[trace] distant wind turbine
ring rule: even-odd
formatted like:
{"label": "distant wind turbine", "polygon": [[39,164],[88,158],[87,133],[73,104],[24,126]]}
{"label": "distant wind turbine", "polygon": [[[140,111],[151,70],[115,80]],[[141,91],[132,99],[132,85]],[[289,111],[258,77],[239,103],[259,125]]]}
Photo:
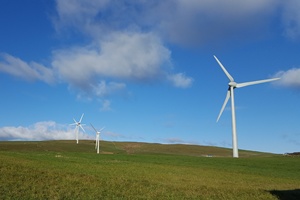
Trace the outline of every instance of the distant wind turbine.
{"label": "distant wind turbine", "polygon": [[231,97],[231,101],[232,121],[232,133],[233,157],[239,158],[238,157],[238,147],[237,142],[236,123],[235,109],[234,100],[234,89],[252,85],[257,84],[274,81],[279,79],[281,78],[276,78],[261,80],[249,82],[241,83],[236,83],[233,78],[228,72],[225,68],[217,58],[215,55],[214,57],[230,81],[228,85],[230,85],[229,86],[226,97],[218,117],[217,119],[217,123],[218,122],[230,97]]}
{"label": "distant wind turbine", "polygon": [[99,154],[99,149],[100,143],[99,145],[100,141],[99,143],[100,139],[100,135],[101,131],[105,128],[104,127],[98,131],[97,131],[95,127],[91,124],[92,128],[95,130],[96,134],[96,140],[95,149],[97,149],[97,154]]}
{"label": "distant wind turbine", "polygon": [[84,128],[81,126],[86,124],[81,124],[83,116],[84,116],[84,113],[83,113],[79,121],[77,122],[73,117],[73,119],[75,123],[69,125],[76,125],[75,130],[77,145],[78,143],[78,137],[79,127],[85,132]]}

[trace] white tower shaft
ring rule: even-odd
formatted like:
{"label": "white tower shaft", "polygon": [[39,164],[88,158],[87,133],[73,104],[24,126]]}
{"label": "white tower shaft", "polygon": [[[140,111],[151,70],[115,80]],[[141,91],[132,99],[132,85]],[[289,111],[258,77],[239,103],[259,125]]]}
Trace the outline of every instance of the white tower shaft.
{"label": "white tower shaft", "polygon": [[237,138],[236,127],[236,121],[235,110],[234,93],[234,88],[232,87],[230,87],[231,96],[232,116],[232,139],[233,153],[233,157],[237,158],[239,157],[238,152]]}
{"label": "white tower shaft", "polygon": [[78,145],[78,137],[79,127],[77,125],[76,130],[76,139]]}
{"label": "white tower shaft", "polygon": [[97,154],[99,154],[99,135],[97,135],[97,142],[96,140],[97,146]]}

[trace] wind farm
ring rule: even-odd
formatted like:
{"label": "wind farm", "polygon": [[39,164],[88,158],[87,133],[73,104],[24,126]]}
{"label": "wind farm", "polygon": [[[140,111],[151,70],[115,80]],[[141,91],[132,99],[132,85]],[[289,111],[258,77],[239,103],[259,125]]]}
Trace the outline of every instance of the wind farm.
{"label": "wind farm", "polygon": [[[299,110],[298,106],[299,76],[299,31],[298,3],[291,1],[275,4],[270,1],[262,3],[244,1],[238,3],[231,1],[220,4],[215,1],[171,1],[149,4],[144,1],[133,1],[128,4],[121,0],[120,6],[115,6],[113,0],[105,3],[78,0],[67,6],[62,2],[54,0],[49,3],[42,1],[32,6],[21,0],[16,7],[13,0],[8,3],[1,2],[0,10],[2,15],[0,44],[0,78],[3,82],[1,91],[4,95],[1,102],[0,139],[16,141],[21,140],[48,140],[75,139],[76,143],[83,139],[95,139],[88,128],[86,134],[81,127],[76,125],[80,120],[81,114],[85,113],[81,123],[91,124],[101,128],[97,121],[103,122],[107,127],[100,139],[166,143],[183,143],[205,145],[209,144],[225,147],[232,147],[232,138],[224,135],[231,132],[232,124],[224,116],[226,109],[222,115],[222,121],[215,125],[215,113],[219,113],[218,105],[222,106],[218,101],[223,79],[214,77],[220,72],[212,55],[216,55],[231,68],[226,68],[236,80],[257,80],[269,77],[280,77],[281,79],[265,85],[241,90],[241,98],[235,96],[235,109],[239,109],[240,101],[245,110],[257,105],[259,113],[245,112],[249,122],[256,120],[257,131],[248,129],[241,115],[237,113],[238,138],[239,148],[277,153],[281,153],[297,151],[299,142],[298,123]],[[261,137],[269,142],[256,142],[255,138]],[[39,110],[29,117],[24,113],[31,113],[34,110]]]}
{"label": "wind farm", "polygon": [[[119,142],[102,140],[100,149],[100,136],[105,127],[98,129],[90,122],[90,127],[96,134],[95,140],[81,140],[79,145],[79,131],[86,133],[83,122],[84,112],[78,121],[73,118],[74,123],[68,125],[75,126],[76,145],[70,140],[62,140],[30,142],[0,142],[0,169],[3,173],[0,179],[0,199],[8,197],[14,199],[26,198],[31,199],[95,199],[99,198],[116,199],[216,199],[283,199],[296,200],[300,195],[299,189],[295,188],[295,184],[300,184],[300,174],[297,168],[300,160],[290,156],[254,151],[240,150],[240,155],[237,144],[234,96],[234,89],[279,80],[275,78],[241,83],[237,83],[218,59],[215,55],[214,58],[230,81],[225,100],[217,119],[217,123],[231,97],[233,153],[227,148],[210,146],[183,144],[166,144],[135,142]],[[35,177],[48,180],[48,185],[39,184]],[[7,180],[14,174],[18,174],[17,178],[13,179],[8,184]],[[284,164],[274,167],[279,162],[284,160]],[[78,183],[82,184],[77,187],[72,187]],[[95,156],[94,149],[99,156]],[[240,158],[232,160],[231,157]]]}
{"label": "wind farm", "polygon": [[298,0],[278,1],[269,0],[255,1],[179,0],[175,1],[77,0],[35,0],[29,1],[9,0],[0,2],[0,92],[0,200],[31,199],[64,199],[68,200],[121,199],[228,200],[300,200],[300,133],[299,124],[300,108],[299,104],[300,80],[300,4]]}

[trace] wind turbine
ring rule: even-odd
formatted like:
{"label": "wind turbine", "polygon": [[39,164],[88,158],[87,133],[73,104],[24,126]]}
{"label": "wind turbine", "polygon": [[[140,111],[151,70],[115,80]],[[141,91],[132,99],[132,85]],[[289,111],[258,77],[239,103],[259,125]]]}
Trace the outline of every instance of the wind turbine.
{"label": "wind turbine", "polygon": [[97,149],[97,154],[99,154],[99,147],[100,133],[104,128],[104,127],[98,131],[97,131],[93,125],[91,123],[91,125],[95,131],[96,133],[96,140],[95,149]]}
{"label": "wind turbine", "polygon": [[79,126],[85,133],[85,131],[82,126],[82,125],[86,125],[85,124],[81,124],[82,119],[84,115],[84,113],[83,113],[79,121],[77,122],[73,117],[73,119],[75,123],[69,125],[76,125],[75,130],[77,145],[78,143],[78,138]]}
{"label": "wind turbine", "polygon": [[257,84],[274,81],[279,79],[281,78],[276,78],[261,80],[249,82],[241,83],[236,83],[233,78],[228,72],[225,68],[217,58],[215,55],[214,57],[226,75],[230,81],[228,85],[230,85],[229,86],[226,97],[218,117],[217,119],[217,123],[218,122],[230,97],[231,97],[231,101],[232,121],[232,137],[233,153],[233,157],[239,158],[238,157],[238,148],[237,143],[236,124],[235,108],[234,101],[234,89],[252,85]]}

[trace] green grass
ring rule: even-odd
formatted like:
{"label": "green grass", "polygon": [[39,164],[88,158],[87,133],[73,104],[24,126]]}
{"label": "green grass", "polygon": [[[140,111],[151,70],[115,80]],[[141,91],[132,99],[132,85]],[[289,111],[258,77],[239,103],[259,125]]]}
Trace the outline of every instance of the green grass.
{"label": "green grass", "polygon": [[[287,157],[271,154],[246,151],[241,151],[242,158],[236,159],[231,158],[231,149],[186,145],[163,145],[159,144],[107,142],[101,141],[101,154],[97,155],[94,149],[95,142],[91,141],[82,141],[77,145],[72,141],[47,141],[43,142],[0,142],[0,199],[252,199],[300,199],[300,169],[300,157]],[[207,155],[214,155],[214,157],[204,157]]]}

